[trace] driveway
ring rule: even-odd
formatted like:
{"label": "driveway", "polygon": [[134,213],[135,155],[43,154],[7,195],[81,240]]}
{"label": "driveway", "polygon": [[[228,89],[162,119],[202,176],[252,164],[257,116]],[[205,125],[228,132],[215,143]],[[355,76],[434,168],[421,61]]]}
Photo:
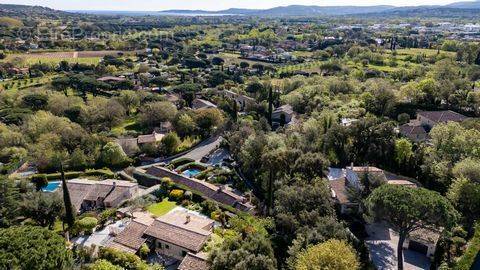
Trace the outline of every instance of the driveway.
{"label": "driveway", "polygon": [[188,158],[192,159],[196,161],[200,161],[203,157],[207,155],[214,150],[219,147],[221,142],[224,138],[221,136],[215,136],[204,141],[199,144],[193,149],[187,153],[183,155],[176,158]]}
{"label": "driveway", "polygon": [[[397,269],[397,260],[396,253],[397,255],[398,235],[383,224],[375,223],[376,224],[367,225],[366,229],[369,236],[366,240],[366,243],[370,251],[370,255],[373,262],[377,269]],[[424,255],[420,253],[406,249],[404,249],[404,269],[409,270],[430,269],[430,260]]]}

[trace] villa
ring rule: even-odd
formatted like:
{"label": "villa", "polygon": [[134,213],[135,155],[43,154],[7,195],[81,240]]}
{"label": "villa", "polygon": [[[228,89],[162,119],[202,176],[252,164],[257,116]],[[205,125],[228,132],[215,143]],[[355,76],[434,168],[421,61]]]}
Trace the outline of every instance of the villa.
{"label": "villa", "polygon": [[85,179],[73,179],[66,182],[74,208],[79,212],[95,209],[118,207],[120,205],[124,202],[133,198],[139,194],[139,188],[137,183],[119,180],[109,180],[97,181]]}
{"label": "villa", "polygon": [[215,222],[209,218],[200,215],[190,211],[178,210],[173,210],[165,215],[155,219],[147,215],[137,215],[130,223],[107,244],[108,247],[135,254],[140,250],[141,246],[145,244],[149,246],[151,251],[167,259],[171,262],[175,262],[179,265],[178,269],[187,270],[199,270],[208,269],[207,259],[202,250],[208,240],[213,232]]}

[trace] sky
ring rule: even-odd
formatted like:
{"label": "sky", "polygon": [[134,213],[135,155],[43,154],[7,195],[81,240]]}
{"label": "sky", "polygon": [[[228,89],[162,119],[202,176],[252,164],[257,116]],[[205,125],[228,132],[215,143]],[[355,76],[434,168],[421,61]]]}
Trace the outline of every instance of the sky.
{"label": "sky", "polygon": [[280,6],[293,5],[291,4],[302,5],[335,6],[348,5],[364,6],[373,5],[415,6],[416,5],[442,5],[460,1],[462,0],[0,0],[0,3],[5,4],[39,5],[61,10],[112,10],[135,11],[155,11],[173,9],[191,9],[214,10],[221,10],[231,8],[243,8],[262,9]]}

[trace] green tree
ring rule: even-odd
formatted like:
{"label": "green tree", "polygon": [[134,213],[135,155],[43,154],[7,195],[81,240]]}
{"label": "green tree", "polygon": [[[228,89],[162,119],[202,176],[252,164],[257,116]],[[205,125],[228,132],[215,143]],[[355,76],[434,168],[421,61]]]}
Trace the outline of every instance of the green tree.
{"label": "green tree", "polygon": [[461,177],[454,180],[447,193],[447,197],[461,214],[463,217],[463,221],[467,226],[469,230],[473,228],[474,223],[480,216],[480,184],[469,181],[466,177]]}
{"label": "green tree", "polygon": [[65,213],[64,224],[66,223],[67,224],[69,229],[72,229],[75,223],[75,210],[71,201],[71,199],[66,181],[62,162],[61,165],[61,174],[62,186],[63,198]]}
{"label": "green tree", "polygon": [[103,259],[100,259],[98,260],[87,268],[89,270],[123,270],[123,268],[119,266],[114,265],[108,261]]}
{"label": "green tree", "polygon": [[122,167],[126,167],[130,162],[131,161],[125,153],[119,144],[115,142],[109,142],[101,149],[100,160],[101,164],[108,167],[118,168]]}
{"label": "green tree", "polygon": [[151,128],[160,126],[161,123],[168,121],[172,121],[175,117],[177,113],[177,109],[175,105],[170,102],[164,101],[154,102],[149,103],[142,107],[140,114],[140,122],[144,125]]}
{"label": "green tree", "polygon": [[0,176],[0,228],[7,227],[11,225],[14,218],[16,218],[18,214],[20,198],[20,194],[18,189],[14,181],[3,176]]}
{"label": "green tree", "polygon": [[412,149],[413,145],[412,144],[408,139],[402,138],[401,139],[397,139],[395,142],[395,160],[398,166],[401,168],[408,164],[410,160],[413,156],[414,154]]}
{"label": "green tree", "polygon": [[442,227],[447,228],[451,227],[457,219],[458,214],[449,201],[438,193],[422,188],[413,188],[396,185],[383,185],[374,190],[367,199],[366,204],[369,215],[375,220],[387,222],[399,235],[398,247],[397,249],[398,269],[403,270],[403,244],[408,234],[411,232],[421,228],[438,228]]}
{"label": "green tree", "polygon": [[66,248],[65,240],[58,234],[45,228],[28,226],[22,226],[18,227],[12,227],[5,229],[0,229],[0,250],[2,250],[0,258],[0,269],[36,269],[40,270],[63,269],[67,269],[72,266],[72,256],[70,250]]}
{"label": "green tree", "polygon": [[169,133],[162,138],[161,145],[166,155],[171,155],[175,153],[177,149],[181,142],[180,138],[178,136],[175,132],[170,132],[172,133]]}
{"label": "green tree", "polygon": [[333,239],[320,244],[310,247],[298,255],[294,269],[299,270],[333,269],[338,270],[351,270],[360,269],[360,265],[356,254],[352,247],[345,242]]}
{"label": "green tree", "polygon": [[193,134],[196,128],[196,124],[194,120],[189,114],[185,113],[180,113],[176,118],[174,122],[175,129],[178,134],[183,137],[188,136]]}
{"label": "green tree", "polygon": [[31,218],[33,220],[39,225],[44,227],[48,226],[51,230],[52,229],[56,219],[62,216],[63,210],[63,205],[62,200],[58,194],[54,193],[50,194],[42,192],[34,192],[26,194],[26,195],[21,204],[21,211],[25,217]]}

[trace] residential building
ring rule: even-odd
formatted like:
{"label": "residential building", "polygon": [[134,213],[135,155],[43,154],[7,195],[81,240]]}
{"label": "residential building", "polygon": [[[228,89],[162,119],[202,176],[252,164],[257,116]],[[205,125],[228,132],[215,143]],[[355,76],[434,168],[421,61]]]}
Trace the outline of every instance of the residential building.
{"label": "residential building", "polygon": [[144,233],[148,243],[159,253],[181,260],[189,253],[196,254],[200,252],[209,238],[213,231],[214,221],[208,218],[190,214],[191,213],[180,211],[173,211],[157,219],[148,227]]}
{"label": "residential building", "polygon": [[[152,166],[146,169],[146,173],[154,176],[158,178],[168,177],[170,179],[174,182],[185,186],[200,193],[205,197],[213,200],[218,202],[222,204],[231,206],[241,211],[249,212],[253,210],[254,206],[250,204],[246,198],[231,191],[224,187],[223,185],[219,186],[209,183],[205,181],[192,178],[186,176],[167,169],[163,167],[159,166]],[[143,186],[151,186],[158,183],[142,183]]]}
{"label": "residential building", "polygon": [[139,188],[137,183],[120,180],[109,180],[97,181],[85,179],[74,179],[67,181],[67,187],[68,187],[72,203],[75,209],[79,212],[88,210],[108,208],[117,207],[126,201],[133,198],[139,194]]}
{"label": "residential building", "polygon": [[291,122],[293,117],[294,117],[294,113],[293,109],[291,105],[287,104],[279,107],[275,109],[272,113],[272,121],[279,123],[281,125],[287,124]]}
{"label": "residential building", "polygon": [[211,102],[210,101],[198,98],[197,98],[192,101],[192,108],[195,109],[212,108],[217,108],[217,106]]}
{"label": "residential building", "polygon": [[461,114],[450,110],[445,110],[447,111],[419,111],[417,114],[417,120],[420,124],[421,125],[430,129],[431,129],[436,125],[440,123],[455,122],[461,122],[468,119],[469,118]]}

